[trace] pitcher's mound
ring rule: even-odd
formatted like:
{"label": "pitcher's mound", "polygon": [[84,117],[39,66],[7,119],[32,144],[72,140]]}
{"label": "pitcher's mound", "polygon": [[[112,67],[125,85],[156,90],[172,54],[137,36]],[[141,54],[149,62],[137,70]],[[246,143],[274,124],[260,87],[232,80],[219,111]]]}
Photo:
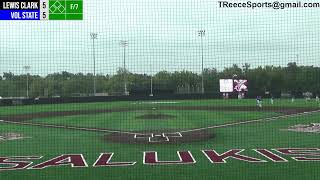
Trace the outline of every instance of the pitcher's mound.
{"label": "pitcher's mound", "polygon": [[162,120],[175,118],[176,116],[164,114],[143,114],[145,115],[137,116],[136,119],[155,119]]}

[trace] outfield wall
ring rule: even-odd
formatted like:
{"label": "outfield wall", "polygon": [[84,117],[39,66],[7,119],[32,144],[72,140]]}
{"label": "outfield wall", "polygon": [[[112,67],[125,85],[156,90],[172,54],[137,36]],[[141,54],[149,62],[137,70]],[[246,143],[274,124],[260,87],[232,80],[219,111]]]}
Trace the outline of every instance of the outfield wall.
{"label": "outfield wall", "polygon": [[134,95],[124,96],[102,96],[80,97],[70,97],[50,98],[28,99],[1,99],[0,102],[0,106],[24,105],[43,104],[53,104],[74,103],[79,103],[100,102],[125,101],[136,101],[157,100],[178,100],[199,99],[214,99],[221,98],[220,92],[219,94],[184,94],[176,95],[178,94],[155,96],[148,96],[138,95],[132,96]]}
{"label": "outfield wall", "polygon": [[[205,99],[222,99],[222,93],[198,94],[180,94],[169,93],[165,94],[156,94],[153,96],[137,94],[133,95],[124,96],[100,96],[78,97],[61,97],[55,98],[23,99],[13,99],[15,98],[0,99],[0,106],[24,105],[43,104],[53,104],[74,103],[78,103],[101,102],[124,101],[135,101],[158,100],[172,100]],[[246,98],[254,98],[259,95],[264,94],[262,93],[247,92]],[[230,93],[229,98],[233,99],[237,98],[237,93]],[[273,96],[275,98],[281,98],[281,95],[278,93],[274,93]],[[295,98],[303,98],[303,95],[296,95]],[[263,98],[270,98],[270,95],[263,95]]]}

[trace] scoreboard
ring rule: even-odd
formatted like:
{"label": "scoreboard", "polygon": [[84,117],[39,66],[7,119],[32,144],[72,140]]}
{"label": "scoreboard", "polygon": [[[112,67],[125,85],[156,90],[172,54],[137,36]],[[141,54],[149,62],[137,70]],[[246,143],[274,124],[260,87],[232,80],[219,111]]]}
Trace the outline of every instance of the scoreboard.
{"label": "scoreboard", "polygon": [[0,0],[0,20],[83,20],[83,0]]}

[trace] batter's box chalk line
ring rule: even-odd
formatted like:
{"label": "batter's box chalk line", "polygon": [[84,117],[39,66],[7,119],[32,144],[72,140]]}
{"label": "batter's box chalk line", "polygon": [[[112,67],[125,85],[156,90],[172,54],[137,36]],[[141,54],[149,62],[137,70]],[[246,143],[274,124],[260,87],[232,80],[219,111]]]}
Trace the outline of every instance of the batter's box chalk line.
{"label": "batter's box chalk line", "polygon": [[173,133],[158,133],[142,134],[135,134],[134,137],[136,139],[149,139],[147,140],[151,143],[160,142],[169,142],[170,140],[170,138],[178,138],[183,137],[181,133],[179,132],[175,132]]}
{"label": "batter's box chalk line", "polygon": [[177,132],[173,133],[163,133],[162,132],[163,136],[170,137],[183,137],[181,133],[180,132]]}

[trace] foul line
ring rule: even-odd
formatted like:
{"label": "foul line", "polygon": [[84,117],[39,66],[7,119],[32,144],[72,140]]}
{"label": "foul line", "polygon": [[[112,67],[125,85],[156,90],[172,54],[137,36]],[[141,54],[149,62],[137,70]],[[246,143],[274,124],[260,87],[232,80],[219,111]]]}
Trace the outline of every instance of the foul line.
{"label": "foul line", "polygon": [[230,123],[219,125],[211,126],[200,128],[193,129],[180,131],[178,132],[184,133],[188,132],[199,131],[209,129],[219,128],[231,126],[245,124],[260,122],[265,121],[274,121],[283,118],[293,117],[297,116],[306,115],[308,114],[320,112],[320,110],[314,110],[316,111],[311,111],[307,112],[292,114],[288,115],[284,115],[273,117],[259,119],[253,120],[244,121],[232,123]]}
{"label": "foul line", "polygon": [[129,134],[133,135],[138,134],[144,135],[142,133],[138,133],[123,131],[116,130],[100,129],[94,128],[80,127],[72,126],[56,125],[50,124],[34,123],[22,122],[8,121],[4,120],[0,120],[1,123],[15,124],[22,125],[38,126],[41,127],[60,128],[65,129],[80,130],[87,131],[100,132],[117,133]]}
{"label": "foul line", "polygon": [[[65,129],[79,130],[86,131],[98,132],[117,133],[123,134],[138,135],[146,135],[143,133],[132,132],[116,130],[101,129],[84,127],[69,126],[59,125],[48,124],[23,122],[0,120],[0,123],[15,124],[22,125],[26,125],[42,127],[58,128]],[[193,129],[185,130],[174,132],[175,133],[185,133],[189,132],[200,131],[209,129],[220,128],[238,125],[245,124],[260,122],[265,121],[273,121],[284,118],[299,116],[306,115],[313,113],[315,113],[320,112],[320,110],[314,110],[316,111],[311,111],[307,112],[292,114],[288,115],[284,115],[273,117],[264,118],[260,119],[244,121],[240,122],[230,123],[206,127]]]}

